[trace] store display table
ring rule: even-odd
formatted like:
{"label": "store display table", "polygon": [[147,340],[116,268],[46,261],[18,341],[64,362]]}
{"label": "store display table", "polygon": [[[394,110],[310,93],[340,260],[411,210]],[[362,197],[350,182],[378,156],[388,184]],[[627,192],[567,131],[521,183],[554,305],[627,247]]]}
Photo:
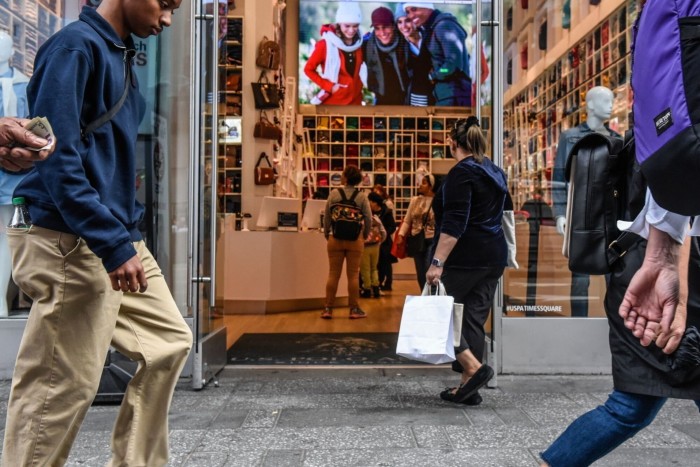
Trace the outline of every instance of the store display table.
{"label": "store display table", "polygon": [[[228,314],[258,314],[319,309],[323,308],[325,299],[325,286],[329,269],[325,237],[317,231],[299,232],[257,231],[246,232],[224,229],[217,242],[217,304],[223,304],[223,311]],[[347,278],[343,273],[338,288],[335,306],[347,306]]]}

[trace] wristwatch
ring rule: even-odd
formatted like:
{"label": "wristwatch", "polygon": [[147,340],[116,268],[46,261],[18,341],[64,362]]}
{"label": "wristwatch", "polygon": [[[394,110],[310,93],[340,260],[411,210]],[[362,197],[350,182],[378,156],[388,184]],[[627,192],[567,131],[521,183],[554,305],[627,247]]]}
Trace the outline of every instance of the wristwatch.
{"label": "wristwatch", "polygon": [[444,266],[444,262],[443,261],[439,259],[434,257],[431,261],[431,265],[441,268]]}

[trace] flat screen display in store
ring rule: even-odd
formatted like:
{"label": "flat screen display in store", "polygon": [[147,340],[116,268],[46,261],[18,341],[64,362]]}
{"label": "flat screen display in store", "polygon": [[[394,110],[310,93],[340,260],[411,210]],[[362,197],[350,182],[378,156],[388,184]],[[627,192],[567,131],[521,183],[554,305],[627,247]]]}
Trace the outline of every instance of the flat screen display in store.
{"label": "flat screen display in store", "polygon": [[[300,104],[323,105],[367,105],[460,106],[471,105],[471,77],[473,73],[473,8],[472,1],[440,1],[430,2],[299,0],[299,56],[298,95]],[[437,25],[431,32],[425,28],[432,23]]]}

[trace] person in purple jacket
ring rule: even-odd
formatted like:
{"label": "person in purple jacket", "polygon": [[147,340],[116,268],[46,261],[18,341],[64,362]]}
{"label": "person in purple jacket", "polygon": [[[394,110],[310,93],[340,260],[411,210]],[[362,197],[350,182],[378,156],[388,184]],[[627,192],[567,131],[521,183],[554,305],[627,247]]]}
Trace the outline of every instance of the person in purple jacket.
{"label": "person in purple jacket", "polygon": [[[97,8],[84,7],[78,19],[51,37],[37,52],[33,76],[27,88],[31,114],[47,116],[57,138],[53,155],[35,166],[16,188],[15,195],[25,197],[33,224],[29,229],[7,229],[15,280],[33,302],[17,357],[8,405],[1,465],[63,465],[96,393],[110,345],[139,364],[127,388],[113,431],[110,465],[163,466],[168,462],[168,412],[174,388],[192,345],[192,335],[171,294],[156,261],[146,247],[138,228],[145,209],[136,201],[136,145],[139,122],[144,113],[144,102],[131,69],[135,52],[132,34],[142,38],[158,34],[171,24],[172,15],[182,0],[103,0]],[[109,109],[118,108],[111,117]]]}

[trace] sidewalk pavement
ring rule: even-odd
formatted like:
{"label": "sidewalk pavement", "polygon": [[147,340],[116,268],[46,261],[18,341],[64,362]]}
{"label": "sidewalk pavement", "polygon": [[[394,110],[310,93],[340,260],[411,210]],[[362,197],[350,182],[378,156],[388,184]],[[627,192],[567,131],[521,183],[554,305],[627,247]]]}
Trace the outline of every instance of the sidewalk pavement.
{"label": "sidewalk pavement", "polygon": [[[219,376],[219,387],[209,386],[195,393],[184,380],[179,384],[172,404],[170,420],[171,466],[255,466],[276,467],[299,466],[537,466],[539,453],[577,416],[604,402],[612,386],[611,376],[498,376],[498,388],[481,390],[484,401],[479,407],[471,407],[444,402],[438,397],[441,390],[456,383],[458,376],[445,367],[413,368],[392,366],[381,368],[347,367],[259,369],[228,367]],[[692,401],[670,400],[652,425],[595,465],[600,466],[687,466],[700,465],[700,416]],[[90,410],[74,445],[68,466],[104,466],[109,458],[110,431],[118,410],[117,406],[94,406]],[[4,426],[9,380],[0,383],[0,412]]]}

